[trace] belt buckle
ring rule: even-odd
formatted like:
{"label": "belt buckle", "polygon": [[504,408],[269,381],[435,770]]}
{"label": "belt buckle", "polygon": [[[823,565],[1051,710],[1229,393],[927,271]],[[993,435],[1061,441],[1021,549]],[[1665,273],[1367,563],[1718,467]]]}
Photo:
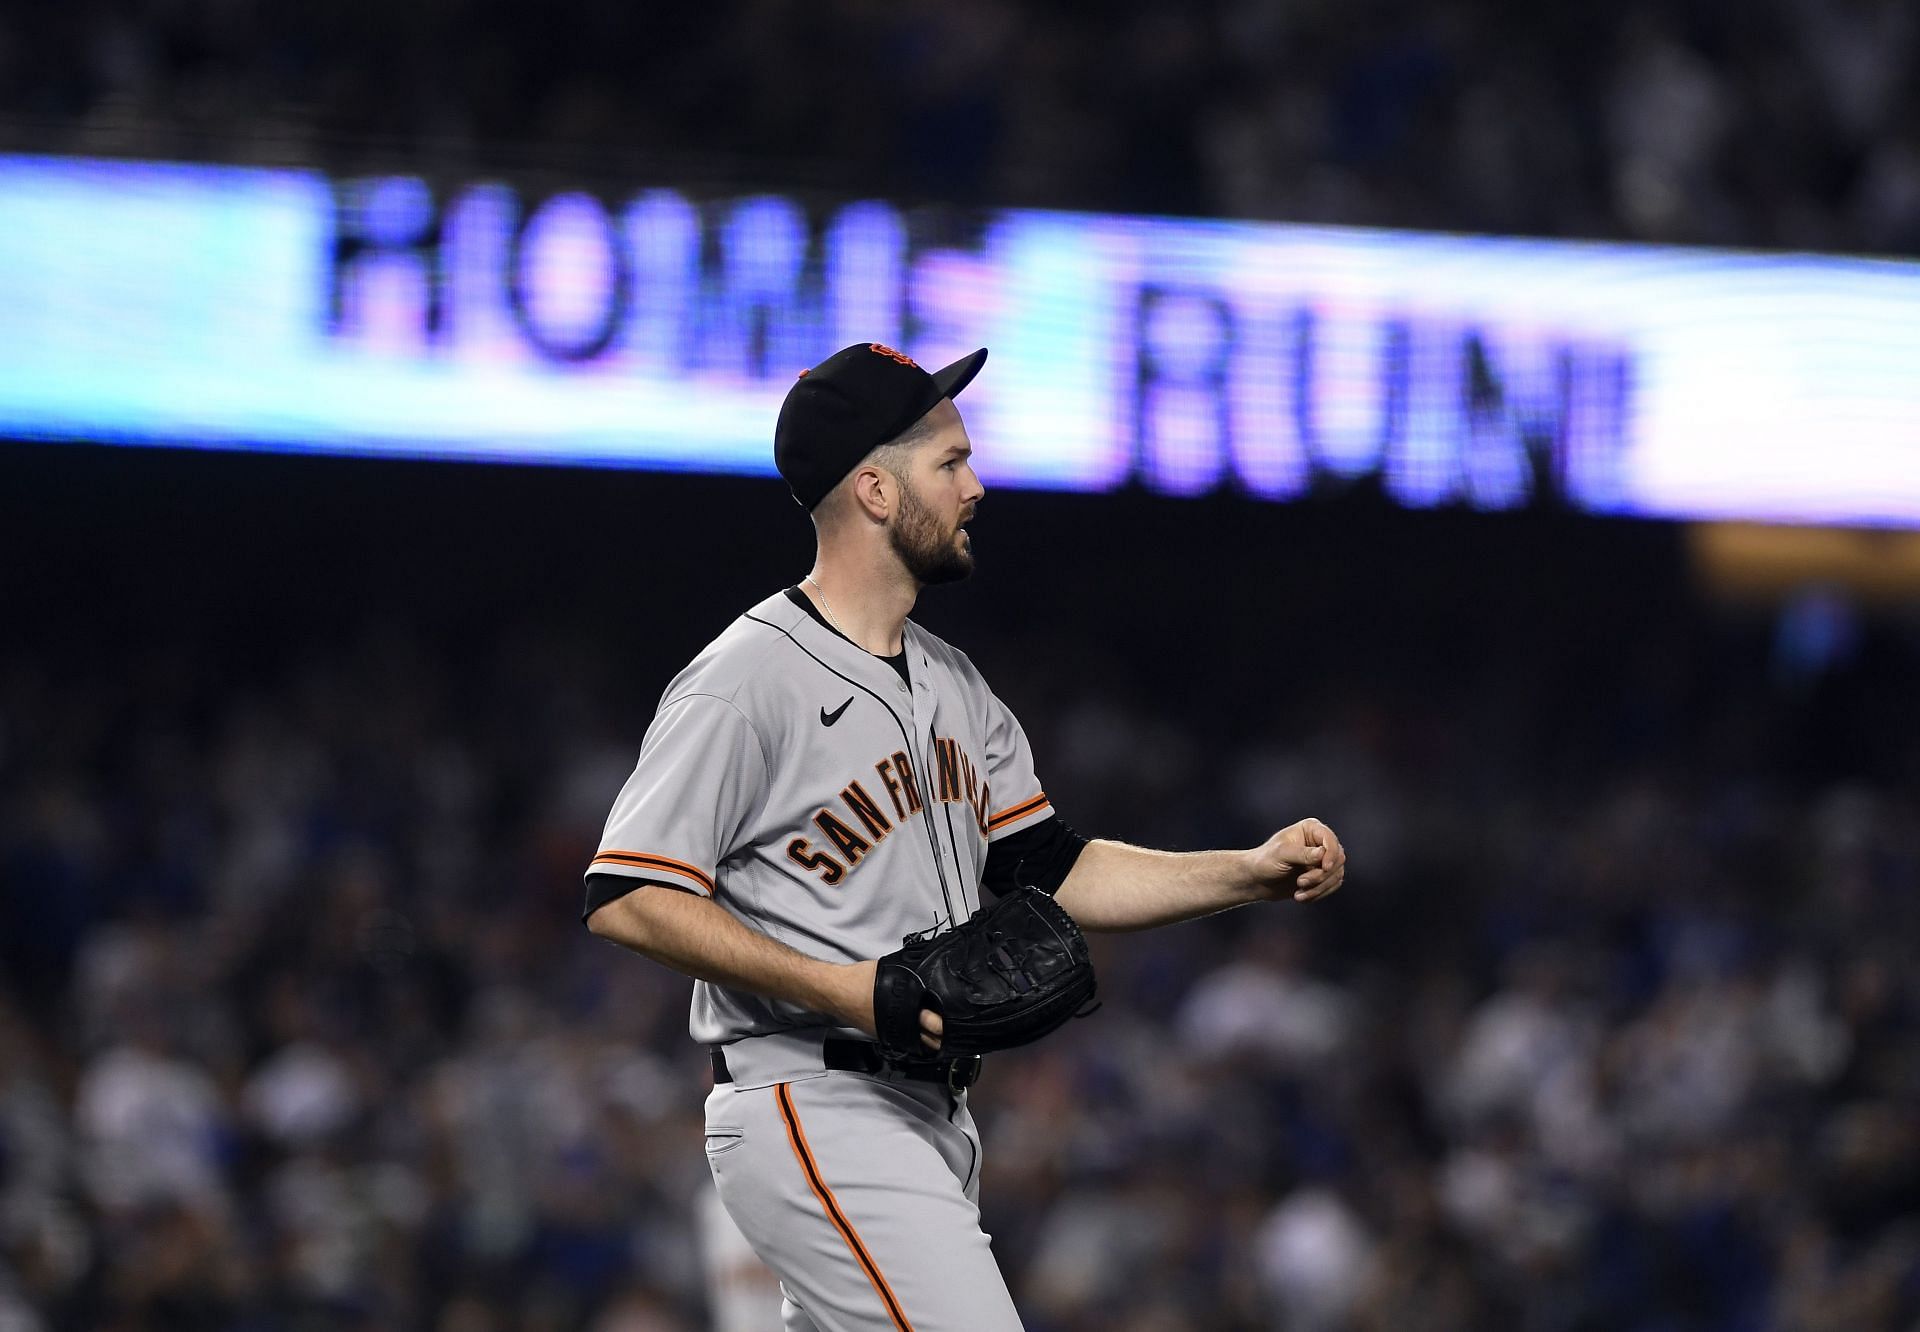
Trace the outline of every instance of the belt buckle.
{"label": "belt buckle", "polygon": [[948,1066],[946,1082],[948,1091],[956,1097],[966,1090],[978,1080],[982,1067],[982,1057],[977,1054],[955,1058]]}

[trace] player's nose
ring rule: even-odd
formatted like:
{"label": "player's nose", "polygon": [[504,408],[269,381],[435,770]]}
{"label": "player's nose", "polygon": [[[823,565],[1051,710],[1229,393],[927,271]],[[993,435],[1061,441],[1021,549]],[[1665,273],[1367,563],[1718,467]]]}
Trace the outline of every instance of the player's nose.
{"label": "player's nose", "polygon": [[986,490],[978,475],[969,464],[966,468],[967,487],[963,492],[963,503],[973,507],[984,497]]}

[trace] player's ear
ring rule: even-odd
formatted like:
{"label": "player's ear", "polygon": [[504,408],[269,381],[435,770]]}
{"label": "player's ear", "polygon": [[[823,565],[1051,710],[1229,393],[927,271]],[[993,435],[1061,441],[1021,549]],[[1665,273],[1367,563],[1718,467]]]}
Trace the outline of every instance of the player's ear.
{"label": "player's ear", "polygon": [[884,523],[892,511],[894,496],[890,487],[895,483],[886,469],[877,466],[865,465],[856,469],[852,481],[852,502],[871,522]]}

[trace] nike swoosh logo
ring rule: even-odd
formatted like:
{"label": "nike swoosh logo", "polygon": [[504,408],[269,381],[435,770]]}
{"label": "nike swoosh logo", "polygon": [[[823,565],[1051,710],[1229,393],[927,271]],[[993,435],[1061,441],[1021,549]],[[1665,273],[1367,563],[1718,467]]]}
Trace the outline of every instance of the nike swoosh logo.
{"label": "nike swoosh logo", "polygon": [[823,725],[831,727],[841,718],[853,700],[852,696],[831,712],[822,707],[820,711],[820,719]]}

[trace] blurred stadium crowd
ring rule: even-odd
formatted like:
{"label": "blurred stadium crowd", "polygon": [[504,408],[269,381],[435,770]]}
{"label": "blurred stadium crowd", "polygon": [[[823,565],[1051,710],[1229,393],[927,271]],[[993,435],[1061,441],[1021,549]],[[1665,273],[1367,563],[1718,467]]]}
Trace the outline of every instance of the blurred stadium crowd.
{"label": "blurred stadium crowd", "polygon": [[[1322,814],[1353,848],[1350,888],[1325,909],[1252,911],[1100,944],[1105,1008],[1037,1048],[994,1058],[974,1099],[987,1143],[986,1222],[1035,1332],[1478,1329],[1904,1329],[1920,1320],[1920,1011],[1920,789],[1908,643],[1892,669],[1846,679],[1836,722],[1790,657],[1710,670],[1686,630],[1639,625],[1635,688],[1544,698],[1540,664],[1495,654],[1465,693],[1435,691],[1411,660],[1394,688],[1332,684],[1261,706],[1132,688],[1128,665],[1075,625],[1051,653],[976,632],[967,645],[1026,719],[1057,805],[1086,832],[1172,846],[1251,844],[1281,815]],[[10,1332],[420,1327],[443,1332],[664,1332],[705,1327],[698,1234],[704,1058],[685,1036],[686,982],[592,939],[578,923],[581,868],[638,743],[657,683],[587,638],[509,626],[472,637],[368,629],[311,650],[182,642],[129,654],[0,650],[0,1325]]]}
{"label": "blurred stadium crowd", "polygon": [[1677,4],[1517,6],[1490,1],[1324,0],[1052,0],[1051,4],[724,0],[688,7],[594,1],[534,7],[493,3],[270,5],[249,0],[91,1],[0,12],[0,133],[52,152],[285,160],[431,171],[511,161],[632,171],[651,157],[665,174],[987,203],[1892,253],[1920,251],[1920,18],[1908,0],[1689,0]]}

